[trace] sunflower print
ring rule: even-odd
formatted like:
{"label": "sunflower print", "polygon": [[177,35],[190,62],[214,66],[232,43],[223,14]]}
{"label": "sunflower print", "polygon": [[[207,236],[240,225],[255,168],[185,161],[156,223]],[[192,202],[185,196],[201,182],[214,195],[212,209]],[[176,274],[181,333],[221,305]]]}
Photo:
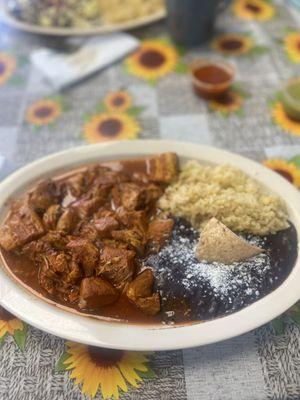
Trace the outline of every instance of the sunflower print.
{"label": "sunflower print", "polygon": [[98,114],[94,115],[84,124],[83,133],[85,138],[87,142],[92,143],[116,140],[120,140],[133,139],[137,138],[141,128],[138,122],[135,118],[128,114],[119,112],[105,112]]}
{"label": "sunflower print", "polygon": [[120,91],[116,92],[108,93],[104,99],[104,106],[105,104],[107,110],[111,111],[115,111],[122,112],[129,110],[131,107],[133,102],[132,98],[128,92],[124,91]]}
{"label": "sunflower print", "polygon": [[27,109],[26,118],[27,123],[39,127],[49,125],[56,121],[63,111],[63,107],[59,99],[52,99],[50,98],[48,99],[39,100],[35,102]]}
{"label": "sunflower print", "polygon": [[235,15],[242,19],[247,20],[268,21],[274,17],[276,11],[274,5],[272,5],[270,1],[262,0],[235,0],[233,4],[233,11]]}
{"label": "sunflower print", "polygon": [[120,350],[109,350],[70,342],[66,342],[67,350],[62,356],[57,365],[58,372],[67,371],[71,371],[70,378],[74,380],[75,384],[80,385],[83,393],[93,398],[99,390],[105,400],[110,398],[119,399],[120,390],[127,393],[130,385],[137,389],[145,378],[154,378],[155,376],[153,372],[148,365],[149,361],[145,353],[132,352],[128,352]]}
{"label": "sunflower print", "polygon": [[9,335],[13,337],[16,343],[21,350],[24,350],[25,346],[26,339],[27,333],[27,325],[4,309],[0,305],[0,346],[4,342],[5,338]]}
{"label": "sunflower print", "polygon": [[234,89],[236,88],[231,88],[231,89],[219,96],[213,99],[208,102],[208,106],[211,111],[219,112],[221,114],[225,116],[229,116],[229,115],[234,113],[241,116],[242,114],[242,110],[244,103],[244,97],[247,95],[241,91]]}
{"label": "sunflower print", "polygon": [[2,85],[6,83],[13,75],[17,67],[17,62],[15,58],[11,55],[3,52],[0,52],[0,85]]}
{"label": "sunflower print", "polygon": [[300,63],[300,32],[290,32],[285,36],[284,41],[284,46],[286,54],[289,60],[294,63]]}
{"label": "sunflower print", "polygon": [[272,105],[272,119],[275,124],[279,126],[285,131],[291,134],[296,136],[300,136],[300,121],[293,119],[287,115],[287,114],[281,101],[279,100]]}
{"label": "sunflower print", "polygon": [[285,161],[286,160],[275,158],[277,159],[272,159],[266,160],[262,163],[266,166],[276,172],[282,176],[298,188],[300,188],[300,171],[297,167],[296,165],[291,162]]}
{"label": "sunflower print", "polygon": [[212,45],[213,49],[225,55],[239,56],[247,54],[254,48],[254,41],[248,36],[244,34],[234,33],[226,33],[221,35],[214,40],[213,39]]}
{"label": "sunflower print", "polygon": [[178,51],[172,44],[167,41],[156,39],[151,40],[145,40],[136,52],[135,52],[125,60],[125,67],[129,73],[150,82],[154,82],[170,73],[175,71],[180,72],[185,72],[182,64],[180,64],[180,56]]}

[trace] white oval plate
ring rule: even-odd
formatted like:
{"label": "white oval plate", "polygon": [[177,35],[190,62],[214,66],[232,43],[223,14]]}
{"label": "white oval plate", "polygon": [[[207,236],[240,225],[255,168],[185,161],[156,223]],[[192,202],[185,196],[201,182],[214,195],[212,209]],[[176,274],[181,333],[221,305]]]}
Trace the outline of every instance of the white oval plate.
{"label": "white oval plate", "polygon": [[164,10],[133,20],[116,24],[94,26],[83,28],[76,28],[68,27],[64,28],[60,27],[44,27],[17,19],[14,15],[10,13],[7,7],[6,0],[0,0],[0,18],[8,25],[14,28],[30,33],[53,36],[86,36],[109,33],[111,32],[123,30],[129,30],[148,25],[158,21],[166,17],[166,11]]}
{"label": "white oval plate", "polygon": [[[291,273],[280,287],[262,299],[240,311],[230,315],[207,322],[191,325],[170,327],[137,325],[102,321],[64,311],[34,296],[16,283],[0,267],[0,304],[18,317],[32,325],[47,332],[73,341],[102,347],[129,350],[165,350],[185,348],[202,345],[219,341],[245,333],[273,319],[291,307],[300,297],[300,261],[298,256],[296,264]],[[290,219],[295,226],[300,238],[300,197],[297,190],[281,176],[257,163],[237,155],[215,148],[188,143],[171,141],[131,141],[92,145],[76,148],[57,153],[34,162],[14,173],[0,184],[0,206],[1,218],[5,214],[6,208],[5,204],[10,197],[17,195],[37,179],[46,177],[64,169],[83,163],[141,156],[170,151],[177,152],[182,163],[189,159],[195,159],[205,163],[227,163],[239,168],[282,197],[287,204]]]}

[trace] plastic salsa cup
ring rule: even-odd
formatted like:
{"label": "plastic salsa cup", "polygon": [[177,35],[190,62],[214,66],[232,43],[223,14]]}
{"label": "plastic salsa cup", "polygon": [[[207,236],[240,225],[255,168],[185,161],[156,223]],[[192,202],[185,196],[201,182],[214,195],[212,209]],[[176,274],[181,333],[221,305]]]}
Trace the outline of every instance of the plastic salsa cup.
{"label": "plastic salsa cup", "polygon": [[236,70],[232,63],[222,60],[208,59],[198,59],[192,63],[190,67],[190,71],[192,76],[192,80],[195,92],[202,97],[207,99],[216,97],[224,93],[228,90],[234,79],[236,74]]}
{"label": "plastic salsa cup", "polygon": [[300,121],[300,78],[296,78],[296,79],[289,80],[283,87],[281,93],[281,97],[283,106],[285,110],[285,111],[289,117],[298,121]]}

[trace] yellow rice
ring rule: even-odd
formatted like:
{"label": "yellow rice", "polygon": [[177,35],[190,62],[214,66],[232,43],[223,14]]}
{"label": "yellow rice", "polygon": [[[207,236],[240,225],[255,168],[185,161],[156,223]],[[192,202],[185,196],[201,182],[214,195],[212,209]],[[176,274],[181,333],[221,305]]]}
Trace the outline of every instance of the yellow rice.
{"label": "yellow rice", "polygon": [[264,235],[277,232],[288,227],[287,216],[285,205],[279,197],[269,192],[239,169],[227,165],[209,166],[200,165],[197,161],[190,161],[185,165],[176,182],[169,186],[159,203],[160,207],[176,216],[183,217],[189,221],[195,228],[201,228],[202,224],[210,218],[215,217],[235,232],[245,232],[260,235]]}

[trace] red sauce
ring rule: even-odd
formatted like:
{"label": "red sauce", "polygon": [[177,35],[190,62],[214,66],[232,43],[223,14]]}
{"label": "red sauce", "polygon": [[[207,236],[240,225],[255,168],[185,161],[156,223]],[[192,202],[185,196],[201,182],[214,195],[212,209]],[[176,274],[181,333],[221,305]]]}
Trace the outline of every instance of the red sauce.
{"label": "red sauce", "polygon": [[232,76],[226,69],[215,65],[205,65],[200,67],[194,71],[194,75],[196,79],[205,83],[215,85],[221,84],[226,82],[230,80]]}

